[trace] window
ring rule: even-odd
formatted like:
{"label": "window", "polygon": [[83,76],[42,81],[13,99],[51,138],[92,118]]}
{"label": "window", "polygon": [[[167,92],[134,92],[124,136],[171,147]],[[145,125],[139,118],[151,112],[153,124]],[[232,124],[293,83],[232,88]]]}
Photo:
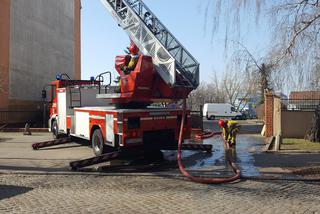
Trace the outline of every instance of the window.
{"label": "window", "polygon": [[56,97],[56,85],[51,85],[51,98],[50,102],[53,103],[53,102]]}

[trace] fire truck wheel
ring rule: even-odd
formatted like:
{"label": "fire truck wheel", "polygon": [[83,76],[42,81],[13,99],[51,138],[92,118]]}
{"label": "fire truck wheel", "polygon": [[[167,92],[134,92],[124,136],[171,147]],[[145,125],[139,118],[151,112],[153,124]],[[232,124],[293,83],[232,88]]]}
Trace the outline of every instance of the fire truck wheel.
{"label": "fire truck wheel", "polygon": [[59,139],[60,136],[58,131],[59,129],[58,130],[58,125],[56,120],[54,120],[51,127],[51,130],[55,139]]}
{"label": "fire truck wheel", "polygon": [[105,149],[106,151],[106,145],[104,144],[104,140],[100,129],[97,129],[93,132],[92,139],[91,139],[93,151],[96,156],[99,156],[106,152]]}

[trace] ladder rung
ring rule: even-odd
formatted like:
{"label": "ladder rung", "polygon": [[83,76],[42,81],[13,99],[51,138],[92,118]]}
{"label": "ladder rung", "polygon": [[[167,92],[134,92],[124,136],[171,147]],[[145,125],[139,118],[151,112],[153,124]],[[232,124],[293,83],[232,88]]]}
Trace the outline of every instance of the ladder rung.
{"label": "ladder rung", "polygon": [[182,47],[180,46],[176,46],[172,48],[169,48],[168,50],[169,52],[176,49]]}

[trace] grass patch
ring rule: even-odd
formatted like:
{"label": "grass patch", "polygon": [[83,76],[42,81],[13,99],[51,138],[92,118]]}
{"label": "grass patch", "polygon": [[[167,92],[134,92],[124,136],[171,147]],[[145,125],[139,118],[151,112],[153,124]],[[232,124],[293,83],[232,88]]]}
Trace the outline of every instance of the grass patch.
{"label": "grass patch", "polygon": [[283,138],[283,143],[281,145],[281,149],[284,150],[301,150],[316,151],[320,151],[320,143],[314,143],[303,139],[285,138],[284,140]]}

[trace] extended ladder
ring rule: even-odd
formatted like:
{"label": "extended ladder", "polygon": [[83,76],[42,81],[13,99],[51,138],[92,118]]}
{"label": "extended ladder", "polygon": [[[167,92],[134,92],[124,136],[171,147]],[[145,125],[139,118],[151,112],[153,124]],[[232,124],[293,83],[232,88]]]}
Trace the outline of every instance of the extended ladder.
{"label": "extended ladder", "polygon": [[177,86],[184,87],[189,87],[195,89],[199,84],[199,63],[194,58],[156,17],[148,7],[140,0],[101,0],[108,10],[118,23],[128,34],[131,39],[139,48],[143,54],[151,56],[157,71],[164,81],[169,85],[173,87]]}

